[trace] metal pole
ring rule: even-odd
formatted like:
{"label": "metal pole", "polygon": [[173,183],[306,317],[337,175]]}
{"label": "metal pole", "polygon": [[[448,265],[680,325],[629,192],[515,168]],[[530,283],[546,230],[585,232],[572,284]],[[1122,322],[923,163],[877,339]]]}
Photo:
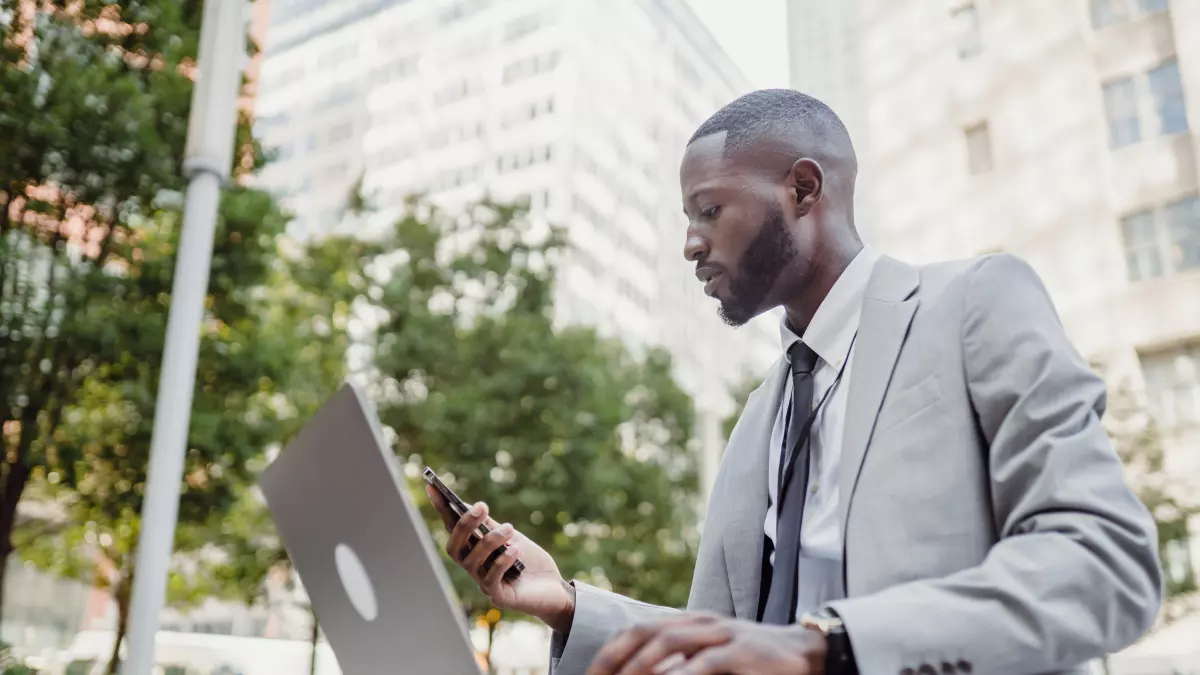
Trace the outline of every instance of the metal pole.
{"label": "metal pole", "polygon": [[154,422],[130,608],[127,656],[122,669],[123,675],[149,675],[154,667],[155,639],[163,606],[178,514],[178,502],[189,427],[203,317],[221,187],[230,174],[236,125],[236,102],[245,55],[245,5],[243,0],[206,0],[201,31],[197,78],[193,92],[184,173],[189,179],[181,227]]}

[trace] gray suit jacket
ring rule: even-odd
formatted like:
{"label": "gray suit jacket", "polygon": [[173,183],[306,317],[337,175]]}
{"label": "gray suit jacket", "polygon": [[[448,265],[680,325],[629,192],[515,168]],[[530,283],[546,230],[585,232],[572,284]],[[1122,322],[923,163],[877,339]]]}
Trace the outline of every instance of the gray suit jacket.
{"label": "gray suit jacket", "polygon": [[[1161,604],[1161,579],[1154,522],[1124,482],[1122,467],[1101,425],[1106,387],[1069,344],[1048,295],[1033,270],[1014,256],[997,256],[918,268],[885,257],[877,264],[866,293],[850,383],[840,480],[847,599],[829,604],[844,620],[863,675],[890,675],[929,664],[938,673],[1086,673],[1085,661],[1130,645],[1152,625]],[[687,608],[755,620],[760,583],[769,437],[787,369],[782,359],[750,398],[728,444],[711,498]],[[662,618],[667,611],[577,583],[577,610],[569,637],[556,636],[551,654],[555,675],[581,675],[605,640],[632,624]]]}

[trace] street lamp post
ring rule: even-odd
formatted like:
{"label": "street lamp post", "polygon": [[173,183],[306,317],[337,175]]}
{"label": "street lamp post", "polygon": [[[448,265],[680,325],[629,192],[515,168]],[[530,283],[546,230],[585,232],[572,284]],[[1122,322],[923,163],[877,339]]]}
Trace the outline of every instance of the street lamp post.
{"label": "street lamp post", "polygon": [[238,97],[245,58],[245,0],[205,0],[200,39],[197,75],[193,91],[183,172],[188,179],[181,233],[177,250],[171,300],[155,414],[130,608],[127,650],[122,675],[150,675],[154,666],[155,639],[165,598],[168,572],[178,514],[178,501],[190,419],[205,298],[209,276],[215,227],[222,184],[230,177],[233,158]]}

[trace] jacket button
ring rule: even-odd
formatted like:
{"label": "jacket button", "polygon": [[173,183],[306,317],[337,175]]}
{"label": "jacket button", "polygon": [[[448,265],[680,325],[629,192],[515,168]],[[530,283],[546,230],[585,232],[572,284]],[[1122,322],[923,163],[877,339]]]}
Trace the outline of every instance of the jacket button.
{"label": "jacket button", "polygon": [[957,670],[963,673],[968,674],[972,672],[973,668],[971,663],[965,660],[960,660],[956,663]]}

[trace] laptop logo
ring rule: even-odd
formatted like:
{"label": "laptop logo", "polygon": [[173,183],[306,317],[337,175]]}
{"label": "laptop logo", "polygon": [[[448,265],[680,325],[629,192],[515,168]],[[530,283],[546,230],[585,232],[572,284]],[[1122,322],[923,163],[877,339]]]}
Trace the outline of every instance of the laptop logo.
{"label": "laptop logo", "polygon": [[337,570],[345,591],[353,607],[363,619],[369,622],[374,621],[377,617],[378,605],[373,586],[359,557],[349,546],[340,542],[335,549],[335,559]]}

